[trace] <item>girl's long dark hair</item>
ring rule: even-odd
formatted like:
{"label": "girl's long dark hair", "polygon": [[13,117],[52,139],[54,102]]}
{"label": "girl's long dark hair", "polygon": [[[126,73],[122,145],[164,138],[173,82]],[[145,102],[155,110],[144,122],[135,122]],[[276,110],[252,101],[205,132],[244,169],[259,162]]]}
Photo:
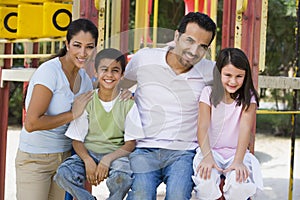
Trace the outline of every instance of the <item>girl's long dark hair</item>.
{"label": "girl's long dark hair", "polygon": [[242,87],[238,89],[235,93],[230,94],[231,98],[237,101],[237,105],[239,106],[241,105],[247,110],[250,104],[252,96],[254,96],[258,107],[259,105],[258,94],[254,87],[252,79],[252,75],[250,65],[247,57],[243,51],[237,48],[226,48],[221,50],[216,61],[216,66],[214,67],[212,92],[210,98],[211,102],[215,107],[221,102],[223,98],[225,93],[221,80],[221,72],[223,67],[229,64],[233,65],[237,68],[246,71],[244,81]]}

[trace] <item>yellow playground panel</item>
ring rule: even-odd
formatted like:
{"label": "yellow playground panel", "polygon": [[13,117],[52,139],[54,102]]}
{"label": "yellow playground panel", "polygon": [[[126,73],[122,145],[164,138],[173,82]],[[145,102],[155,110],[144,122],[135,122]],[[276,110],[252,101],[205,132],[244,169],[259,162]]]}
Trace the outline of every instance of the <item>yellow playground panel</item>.
{"label": "yellow playground panel", "polygon": [[0,23],[1,21],[0,30],[0,38],[12,39],[31,38],[58,37],[65,36],[66,30],[72,19],[72,7],[71,0],[60,0],[62,1],[46,0],[0,0]]}
{"label": "yellow playground panel", "polygon": [[0,6],[0,38],[16,38],[17,28],[17,14],[18,8],[16,7],[4,7]]}

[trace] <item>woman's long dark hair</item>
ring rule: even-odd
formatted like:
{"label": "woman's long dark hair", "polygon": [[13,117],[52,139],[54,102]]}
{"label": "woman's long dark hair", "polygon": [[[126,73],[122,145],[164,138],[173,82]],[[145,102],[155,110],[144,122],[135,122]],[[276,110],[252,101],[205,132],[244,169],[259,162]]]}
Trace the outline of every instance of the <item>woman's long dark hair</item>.
{"label": "woman's long dark hair", "polygon": [[221,80],[221,72],[223,67],[229,64],[233,64],[236,68],[246,71],[244,81],[242,87],[238,89],[235,93],[230,94],[231,98],[237,101],[237,105],[239,106],[241,105],[247,110],[250,104],[252,96],[254,96],[258,107],[259,105],[258,96],[257,92],[254,87],[252,79],[252,75],[250,65],[247,57],[243,51],[237,48],[226,48],[221,50],[216,61],[216,66],[214,67],[213,78],[213,82],[212,91],[210,99],[212,104],[216,107],[222,100],[224,96],[225,92]]}

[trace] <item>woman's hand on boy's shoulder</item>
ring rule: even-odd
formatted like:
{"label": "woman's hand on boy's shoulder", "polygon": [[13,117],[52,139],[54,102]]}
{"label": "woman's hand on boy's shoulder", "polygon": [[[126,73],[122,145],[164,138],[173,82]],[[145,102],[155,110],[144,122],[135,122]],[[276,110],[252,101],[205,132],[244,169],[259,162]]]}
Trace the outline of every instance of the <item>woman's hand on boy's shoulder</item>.
{"label": "woman's hand on boy's shoulder", "polygon": [[93,91],[89,91],[87,92],[82,94],[76,97],[73,103],[71,111],[73,115],[73,119],[75,119],[82,115],[83,111],[84,111],[86,106],[88,102],[92,99]]}
{"label": "woman's hand on boy's shoulder", "polygon": [[130,99],[134,99],[133,93],[129,90],[127,89],[122,89],[121,87],[121,93],[119,99],[122,101],[126,101]]}

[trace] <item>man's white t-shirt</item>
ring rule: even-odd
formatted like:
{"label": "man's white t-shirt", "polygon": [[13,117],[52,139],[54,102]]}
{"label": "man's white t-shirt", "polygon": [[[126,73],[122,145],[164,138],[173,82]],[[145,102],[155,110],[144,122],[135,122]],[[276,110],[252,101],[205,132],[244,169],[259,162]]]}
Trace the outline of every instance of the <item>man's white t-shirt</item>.
{"label": "man's white t-shirt", "polygon": [[197,141],[197,129],[198,107],[200,95],[203,87],[211,83],[213,76],[213,72],[214,62],[206,59],[203,59],[198,63],[188,72],[178,75],[173,71],[166,61],[166,56],[169,48],[145,48],[140,50],[132,57],[125,70],[125,78],[132,80],[137,81],[137,87],[135,93],[135,98],[140,114],[144,131],[145,138],[137,141],[137,147],[160,148],[179,150],[195,149],[198,146]]}

